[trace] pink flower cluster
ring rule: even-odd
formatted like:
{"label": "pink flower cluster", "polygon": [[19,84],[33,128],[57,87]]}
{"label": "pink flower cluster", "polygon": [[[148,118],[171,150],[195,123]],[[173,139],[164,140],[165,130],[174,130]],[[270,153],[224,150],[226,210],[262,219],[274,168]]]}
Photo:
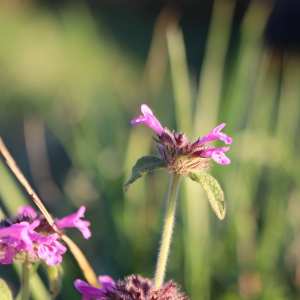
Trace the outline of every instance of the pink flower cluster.
{"label": "pink flower cluster", "polygon": [[[62,254],[66,252],[67,248],[58,242],[60,238],[59,234],[55,233],[44,217],[44,216],[38,213],[31,206],[23,206],[19,208],[17,217],[9,219],[5,219],[0,222],[0,264],[9,264],[16,260],[24,258],[24,254],[28,254],[30,259],[33,261],[40,259],[45,259],[47,265],[52,266],[61,263],[62,259]],[[56,221],[55,223],[59,229],[67,227],[74,227],[78,228],[86,239],[90,237],[91,233],[87,226],[90,226],[90,222],[79,219],[84,216],[85,208],[82,206],[76,213]]]}
{"label": "pink flower cluster", "polygon": [[[229,150],[229,147],[213,148],[210,146],[206,146],[207,143],[218,139],[222,141],[226,144],[231,144],[233,140],[230,136],[229,138],[225,133],[219,132],[227,125],[224,123],[222,123],[213,130],[206,135],[206,136],[192,144],[193,148],[201,148],[201,151],[197,151],[197,156],[204,158],[211,158],[219,164],[225,165],[230,163],[230,159],[223,153]],[[144,123],[155,131],[157,132],[158,136],[164,138],[164,134],[170,136],[169,130],[163,128],[158,119],[154,116],[152,111],[147,105],[143,104],[141,107],[142,115],[135,119],[131,121],[131,125],[136,125],[142,123]],[[171,139],[167,137],[166,138]]]}

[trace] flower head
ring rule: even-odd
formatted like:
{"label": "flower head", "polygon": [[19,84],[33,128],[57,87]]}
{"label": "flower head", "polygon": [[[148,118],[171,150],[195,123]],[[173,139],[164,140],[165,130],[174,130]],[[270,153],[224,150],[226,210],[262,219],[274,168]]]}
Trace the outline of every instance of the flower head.
{"label": "flower head", "polygon": [[[21,206],[18,210],[18,215],[14,217],[5,219],[0,222],[0,264],[9,264],[15,261],[24,262],[27,255],[31,261],[35,261],[39,259],[45,259],[47,265],[52,266],[61,263],[62,259],[61,254],[65,253],[67,248],[60,243],[60,235],[54,231],[42,213],[36,212],[31,206]],[[88,228],[90,222],[81,220],[80,217],[83,217],[85,211],[85,207],[81,207],[77,213],[57,221],[56,221],[60,226],[57,228],[61,228],[74,226],[78,228],[82,231],[85,238],[92,236]]]}
{"label": "flower head", "polygon": [[141,108],[144,115],[130,122],[134,125],[144,122],[144,123],[157,132],[157,137],[153,138],[157,143],[157,148],[162,162],[166,164],[170,172],[185,175],[192,171],[200,171],[209,168],[208,162],[212,159],[219,164],[225,165],[230,163],[230,159],[223,153],[229,150],[229,147],[215,148],[206,144],[213,141],[219,139],[226,144],[231,144],[233,139],[220,131],[226,126],[225,122],[219,125],[204,137],[194,142],[190,142],[185,134],[181,131],[177,133],[173,130],[172,133],[168,128],[163,129],[159,122],[153,114],[151,110],[147,105],[143,104]]}
{"label": "flower head", "polygon": [[100,284],[104,287],[100,288],[90,287],[87,283],[81,280],[76,280],[74,284],[78,291],[79,291],[83,294],[82,299],[83,300],[95,299],[100,300],[152,300],[189,300],[184,294],[179,291],[179,286],[171,280],[163,285],[157,290],[154,289],[152,280],[143,277],[139,275],[130,275],[132,276],[125,277],[124,280],[120,280],[116,283],[108,276],[100,276],[99,279]]}

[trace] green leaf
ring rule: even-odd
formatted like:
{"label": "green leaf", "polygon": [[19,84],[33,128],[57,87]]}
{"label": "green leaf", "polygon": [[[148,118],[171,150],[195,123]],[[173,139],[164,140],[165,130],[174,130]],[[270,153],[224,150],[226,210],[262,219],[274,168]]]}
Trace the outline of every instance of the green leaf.
{"label": "green leaf", "polygon": [[12,294],[8,286],[5,281],[1,278],[0,279],[0,293],[1,297],[0,295],[1,300],[13,300]]}
{"label": "green leaf", "polygon": [[224,198],[224,194],[217,180],[209,174],[204,172],[191,172],[190,171],[189,176],[192,180],[197,182],[201,184],[203,187],[207,197],[213,210],[216,214],[217,216],[220,220],[224,219],[226,211],[226,204]]}
{"label": "green leaf", "polygon": [[44,261],[43,264],[46,270],[48,275],[49,285],[50,299],[53,300],[54,300],[59,293],[61,289],[62,285],[63,269],[61,265],[59,264],[52,266],[48,266]]}
{"label": "green leaf", "polygon": [[153,156],[144,156],[139,159],[138,159],[136,163],[132,169],[132,171],[130,179],[126,182],[124,186],[124,190],[126,191],[130,188],[131,184],[141,177],[149,171],[151,171],[159,169],[167,168],[167,165],[163,163],[159,157]]}

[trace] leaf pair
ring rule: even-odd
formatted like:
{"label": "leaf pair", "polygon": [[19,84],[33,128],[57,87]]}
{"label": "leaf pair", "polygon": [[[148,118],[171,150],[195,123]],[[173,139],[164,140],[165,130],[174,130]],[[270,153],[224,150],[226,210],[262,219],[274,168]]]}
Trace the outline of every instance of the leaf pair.
{"label": "leaf pair", "polygon": [[[226,204],[224,198],[224,194],[217,180],[213,177],[207,173],[203,172],[190,172],[188,175],[192,180],[201,184],[205,192],[211,206],[213,210],[217,216],[220,220],[224,219],[226,211]],[[163,163],[159,157],[153,156],[144,156],[138,159],[132,170],[132,172],[129,180],[125,183],[124,188],[125,191],[128,191],[132,183],[133,183],[139,178],[146,174],[148,171],[152,171],[160,169],[166,169],[167,165]]]}

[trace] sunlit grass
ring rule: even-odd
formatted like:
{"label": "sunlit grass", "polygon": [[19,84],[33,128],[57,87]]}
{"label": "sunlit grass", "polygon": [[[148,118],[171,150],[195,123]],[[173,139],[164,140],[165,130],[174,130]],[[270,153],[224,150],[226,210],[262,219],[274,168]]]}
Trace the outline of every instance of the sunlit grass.
{"label": "sunlit grass", "polygon": [[[82,205],[88,206],[86,216],[92,223],[93,238],[85,242],[77,233],[71,233],[86,254],[97,274],[108,274],[116,279],[134,273],[140,273],[148,277],[153,277],[168,184],[168,175],[162,171],[148,174],[140,180],[125,194],[122,188],[135,161],[141,156],[156,153],[155,146],[150,139],[153,134],[147,127],[130,127],[130,120],[139,114],[139,107],[144,101],[153,109],[163,126],[186,132],[192,140],[204,135],[221,123],[227,123],[225,132],[235,139],[228,154],[232,162],[229,166],[214,165],[210,172],[221,182],[227,202],[227,214],[224,221],[219,221],[211,211],[203,194],[193,182],[185,182],[179,199],[178,216],[167,274],[181,285],[191,299],[298,299],[300,283],[299,251],[300,189],[299,131],[300,97],[300,58],[289,51],[281,56],[264,45],[263,34],[270,8],[253,1],[243,19],[236,48],[229,48],[232,19],[235,6],[234,1],[215,1],[199,83],[195,89],[187,66],[183,31],[178,26],[177,18],[162,14],[156,29],[145,71],[142,62],[126,53],[104,31],[98,30],[89,11],[84,5],[66,7],[60,11],[60,21],[49,11],[31,7],[17,12],[6,8],[0,11],[0,61],[1,69],[0,82],[1,92],[0,101],[1,125],[5,142],[13,147],[9,130],[22,130],[25,121],[26,134],[40,143],[44,139],[30,131],[29,122],[36,120],[45,126],[44,135],[48,153],[43,153],[46,160],[59,144],[62,148],[71,164],[62,177],[46,176],[47,180],[59,188],[55,201],[46,202],[50,212],[58,218]],[[6,168],[4,162],[0,162],[1,181],[0,185],[1,207],[10,214],[14,214],[18,206],[30,201]],[[26,160],[29,148],[16,139],[24,158],[17,153],[19,160]],[[72,282],[81,276],[79,270],[74,270],[63,280]],[[70,284],[62,292],[60,299],[65,299],[71,288]],[[43,186],[38,184],[38,178],[33,178],[37,190],[41,195]],[[10,267],[0,265],[0,275]],[[68,257],[64,267],[75,262]],[[56,162],[50,159],[52,171]]]}

